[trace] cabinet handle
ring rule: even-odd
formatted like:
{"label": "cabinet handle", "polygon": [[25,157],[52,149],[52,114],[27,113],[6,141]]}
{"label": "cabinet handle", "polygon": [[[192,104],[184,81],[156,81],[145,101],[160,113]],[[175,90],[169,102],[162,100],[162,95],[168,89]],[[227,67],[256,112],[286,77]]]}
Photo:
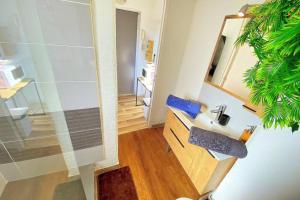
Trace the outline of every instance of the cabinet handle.
{"label": "cabinet handle", "polygon": [[171,128],[170,129],[171,133],[172,133],[182,147],[185,148],[184,146],[177,136]]}

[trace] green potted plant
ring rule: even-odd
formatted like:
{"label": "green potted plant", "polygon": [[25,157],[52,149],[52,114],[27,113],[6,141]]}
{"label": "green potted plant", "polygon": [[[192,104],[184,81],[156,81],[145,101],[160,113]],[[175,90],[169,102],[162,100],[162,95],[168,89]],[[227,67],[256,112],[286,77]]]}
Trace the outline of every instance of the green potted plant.
{"label": "green potted plant", "polygon": [[258,57],[258,62],[250,70],[246,71],[244,81],[251,90],[251,101],[257,105],[261,103],[264,108],[264,113],[262,119],[265,128],[276,127],[292,127],[292,131],[298,130],[300,119],[300,0],[270,0],[260,5],[254,6],[249,9],[249,13],[252,17],[250,21],[245,26],[243,34],[237,39],[237,45],[241,45],[247,42],[254,50],[254,54]]}

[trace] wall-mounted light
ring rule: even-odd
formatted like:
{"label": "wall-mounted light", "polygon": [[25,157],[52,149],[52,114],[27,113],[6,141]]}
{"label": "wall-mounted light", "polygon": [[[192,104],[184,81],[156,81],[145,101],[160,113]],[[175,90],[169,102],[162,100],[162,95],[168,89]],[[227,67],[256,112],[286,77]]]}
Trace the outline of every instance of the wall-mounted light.
{"label": "wall-mounted light", "polygon": [[242,6],[238,13],[238,16],[243,17],[247,14],[247,12],[248,8],[252,5],[246,4],[243,6]]}

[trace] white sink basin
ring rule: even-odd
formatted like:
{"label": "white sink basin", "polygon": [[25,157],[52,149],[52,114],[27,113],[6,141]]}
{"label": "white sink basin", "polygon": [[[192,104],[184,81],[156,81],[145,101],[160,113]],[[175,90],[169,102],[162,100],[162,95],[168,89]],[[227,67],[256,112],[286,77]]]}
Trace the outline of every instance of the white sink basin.
{"label": "white sink basin", "polygon": [[195,124],[193,125],[198,126],[208,130],[218,129],[219,127],[219,125],[206,114],[204,113],[202,113],[198,115],[196,119],[192,120],[191,121]]}
{"label": "white sink basin", "polygon": [[[211,131],[225,135],[230,137],[234,139],[238,139],[237,137],[240,133],[237,132],[232,129],[227,125],[228,126],[223,126],[219,125],[214,119],[216,118],[208,111],[200,114],[194,119],[190,118],[187,114],[181,111],[174,108],[170,108],[188,129],[189,129],[193,126],[210,131]],[[208,151],[218,160],[223,160],[228,158],[232,156],[219,153],[209,150]]]}
{"label": "white sink basin", "polygon": [[239,139],[237,138],[235,138],[234,135],[237,135],[234,132],[228,125],[224,126],[220,125],[219,123],[214,120],[213,116],[212,116],[207,113],[202,113],[198,115],[196,119],[193,120],[194,125],[197,127],[222,134],[230,137],[235,139]]}
{"label": "white sink basin", "polygon": [[234,137],[234,135],[236,135],[232,129],[227,125],[227,126],[223,126],[219,124],[214,119],[215,116],[213,116],[209,113],[205,112],[200,114],[194,119],[190,118],[187,114],[183,113],[189,121],[191,123],[190,126],[194,126],[210,131],[216,132],[230,137],[235,139],[239,139]]}

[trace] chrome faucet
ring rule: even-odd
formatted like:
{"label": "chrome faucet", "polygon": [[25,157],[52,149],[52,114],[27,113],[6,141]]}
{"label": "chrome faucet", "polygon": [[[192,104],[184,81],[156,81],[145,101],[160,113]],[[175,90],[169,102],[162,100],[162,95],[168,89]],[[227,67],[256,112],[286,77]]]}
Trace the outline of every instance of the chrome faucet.
{"label": "chrome faucet", "polygon": [[215,106],[218,108],[210,111],[212,113],[217,113],[216,118],[215,120],[218,121],[221,115],[224,114],[225,111],[227,107],[226,105],[218,105],[220,106]]}

